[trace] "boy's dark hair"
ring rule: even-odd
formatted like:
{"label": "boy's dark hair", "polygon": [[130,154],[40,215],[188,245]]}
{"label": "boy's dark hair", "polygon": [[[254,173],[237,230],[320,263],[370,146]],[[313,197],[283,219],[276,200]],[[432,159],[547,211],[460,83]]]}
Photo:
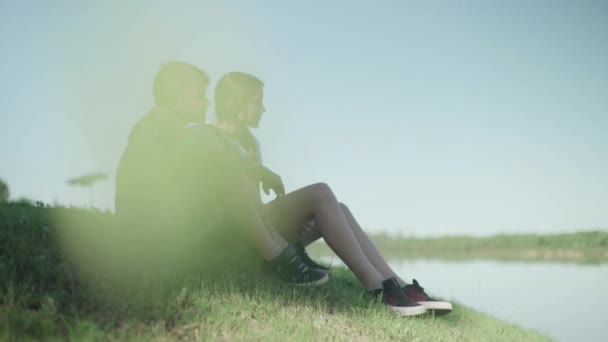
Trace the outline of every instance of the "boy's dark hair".
{"label": "boy's dark hair", "polygon": [[255,76],[241,72],[230,72],[222,77],[218,82],[215,91],[215,100],[216,116],[218,120],[230,121],[234,120],[241,110],[242,110],[248,95],[257,89],[263,87],[263,82]]}
{"label": "boy's dark hair", "polygon": [[161,105],[167,107],[173,107],[181,93],[189,86],[193,84],[207,84],[209,81],[207,74],[202,70],[188,63],[177,61],[172,61],[167,63],[162,64],[154,80],[153,89],[154,98],[157,105]]}

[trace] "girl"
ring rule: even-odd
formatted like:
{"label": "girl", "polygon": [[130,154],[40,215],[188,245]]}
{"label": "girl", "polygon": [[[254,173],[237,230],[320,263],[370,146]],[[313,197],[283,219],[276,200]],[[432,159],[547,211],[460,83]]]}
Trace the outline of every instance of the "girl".
{"label": "girl", "polygon": [[[451,312],[452,307],[450,303],[431,300],[415,280],[413,285],[406,284],[389,266],[357,222],[347,206],[339,202],[329,186],[323,183],[314,184],[279,197],[264,206],[259,197],[259,186],[256,182],[252,187],[256,193],[255,197],[260,217],[266,224],[276,247],[289,249],[300,245],[300,254],[310,267],[318,267],[305,254],[303,247],[320,238],[324,239],[327,244],[343,261],[370,293],[374,296],[382,298],[383,302],[396,312],[405,315],[417,315],[425,313],[426,309],[435,310],[438,314]],[[259,144],[248,128],[258,128],[264,108],[263,100],[263,83],[254,76],[239,72],[232,72],[223,76],[218,82],[215,92],[217,126],[232,144],[240,149],[253,160],[261,164],[262,162]],[[265,193],[269,190],[263,186]]]}

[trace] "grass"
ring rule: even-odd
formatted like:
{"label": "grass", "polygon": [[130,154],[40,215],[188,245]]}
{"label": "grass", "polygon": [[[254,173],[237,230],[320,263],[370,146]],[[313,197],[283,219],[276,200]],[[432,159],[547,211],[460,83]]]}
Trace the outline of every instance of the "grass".
{"label": "grass", "polygon": [[[14,202],[0,205],[0,340],[160,340],[334,340],[347,341],[388,340],[433,341],[490,340],[494,341],[547,340],[545,336],[497,320],[457,304],[453,313],[443,317],[408,318],[396,316],[380,304],[369,300],[354,277],[344,269],[336,269],[329,284],[318,288],[299,288],[279,283],[262,275],[249,264],[232,264],[231,272],[219,271],[206,263],[192,264],[188,271],[167,273],[163,276],[139,271],[143,264],[104,266],[116,260],[131,264],[134,259],[115,259],[94,246],[120,245],[116,235],[93,235],[80,233],[90,228],[72,227],[67,231],[75,236],[62,237],[60,224],[72,225],[90,221],[97,230],[113,221],[112,214],[75,208],[50,208],[40,203]],[[71,216],[72,220],[58,222],[52,219],[58,213]],[[69,249],[78,239],[84,245],[79,249]],[[120,249],[111,249],[112,254],[129,255],[119,253]]]}

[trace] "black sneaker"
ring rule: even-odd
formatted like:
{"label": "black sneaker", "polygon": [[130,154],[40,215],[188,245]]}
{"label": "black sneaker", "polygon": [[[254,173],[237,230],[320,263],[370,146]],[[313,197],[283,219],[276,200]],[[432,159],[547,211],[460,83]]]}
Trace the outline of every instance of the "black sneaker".
{"label": "black sneaker", "polygon": [[384,280],[382,284],[382,288],[374,290],[369,292],[374,298],[379,299],[392,310],[401,315],[408,316],[412,316],[421,315],[426,313],[425,307],[411,300],[404,294],[403,290],[399,285],[395,277]]}
{"label": "black sneaker", "polygon": [[278,256],[275,259],[265,262],[264,268],[271,272],[276,277],[282,281],[299,286],[318,286],[324,284],[329,278],[326,273],[309,267],[302,261],[295,248],[291,244]]}
{"label": "black sneaker", "polygon": [[324,271],[329,271],[330,269],[329,267],[316,263],[315,261],[310,258],[306,251],[304,246],[300,243],[296,243],[293,245],[301,260],[308,266],[312,268]]}
{"label": "black sneaker", "polygon": [[410,284],[403,287],[403,293],[414,301],[424,306],[428,310],[434,311],[435,315],[442,315],[449,314],[453,309],[451,303],[444,301],[434,299],[427,295],[423,288],[419,284],[416,279],[413,279],[413,284]]}

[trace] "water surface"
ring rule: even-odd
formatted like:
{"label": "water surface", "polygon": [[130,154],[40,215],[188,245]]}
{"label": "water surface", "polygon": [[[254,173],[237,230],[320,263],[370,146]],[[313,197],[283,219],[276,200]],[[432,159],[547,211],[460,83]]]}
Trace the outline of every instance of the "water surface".
{"label": "water surface", "polygon": [[[533,329],[561,341],[608,341],[608,317],[603,309],[608,308],[608,264],[586,265],[563,263],[529,263],[485,261],[454,262],[423,260],[403,260],[391,262],[391,267],[407,281],[415,277],[428,292],[455,301],[499,319],[523,327]],[[331,262],[337,264],[337,259],[332,257]]]}

